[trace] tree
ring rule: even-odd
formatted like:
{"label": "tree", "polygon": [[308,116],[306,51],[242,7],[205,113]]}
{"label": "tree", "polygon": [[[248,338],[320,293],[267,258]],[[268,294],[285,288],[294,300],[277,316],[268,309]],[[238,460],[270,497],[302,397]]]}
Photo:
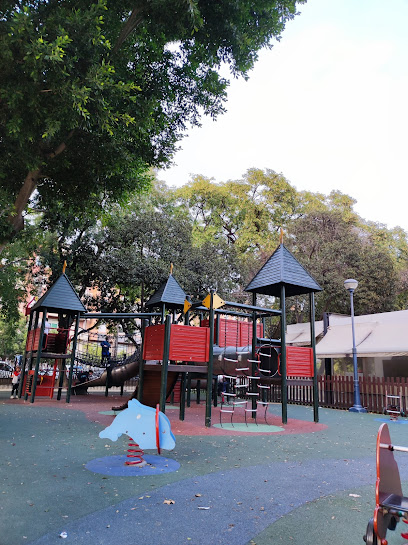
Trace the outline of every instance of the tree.
{"label": "tree", "polygon": [[23,353],[25,348],[26,332],[26,322],[24,318],[19,318],[11,321],[7,319],[0,318],[0,357],[3,359],[7,359],[13,361],[15,355]]}
{"label": "tree", "polygon": [[0,9],[0,167],[1,190],[0,239],[4,243],[23,228],[27,206],[35,193],[37,206],[43,209],[58,201],[95,217],[108,199],[118,200],[124,193],[148,186],[146,171],[149,166],[164,166],[172,156],[176,144],[189,124],[198,125],[202,114],[216,116],[223,111],[227,81],[217,73],[222,63],[229,65],[232,74],[246,77],[262,47],[270,47],[272,38],[279,38],[287,22],[296,15],[296,5],[306,0],[240,0],[236,2],[199,0],[142,0],[136,3],[130,0],[65,0],[4,0]]}
{"label": "tree", "polygon": [[[195,299],[207,294],[210,288],[214,286],[221,294],[229,293],[238,283],[240,275],[234,247],[230,248],[224,241],[205,242],[201,247],[194,244],[191,221],[184,207],[179,206],[171,190],[157,182],[148,195],[138,196],[131,200],[125,209],[115,205],[110,213],[105,212],[102,222],[91,224],[88,220],[79,222],[75,216],[52,214],[44,214],[42,226],[47,236],[41,251],[41,260],[44,268],[52,271],[50,283],[59,276],[63,261],[67,261],[69,278],[74,284],[89,309],[99,311],[136,312],[141,310],[148,299],[169,276],[170,264],[174,264],[175,276],[185,292]],[[97,288],[93,293],[87,293],[87,288]]]}
{"label": "tree", "polygon": [[187,205],[194,223],[196,240],[199,241],[224,238],[230,245],[235,245],[241,256],[263,256],[273,251],[278,241],[278,230],[285,225],[296,213],[299,207],[300,201],[296,190],[283,176],[269,169],[264,170],[252,168],[247,171],[241,180],[216,183],[202,176],[194,176],[190,183],[181,188],[177,193],[182,202]]}
{"label": "tree", "polygon": [[[398,277],[389,252],[375,245],[367,232],[348,213],[344,216],[340,210],[318,210],[304,215],[292,223],[288,239],[288,246],[301,263],[323,288],[323,292],[319,293],[316,298],[317,306],[316,315],[320,316],[325,312],[349,313],[349,300],[346,296],[343,284],[346,278],[355,278],[359,281],[358,294],[355,299],[355,309],[357,314],[364,314],[389,311],[394,309]],[[292,307],[292,321],[302,321],[307,305],[301,297]]]}

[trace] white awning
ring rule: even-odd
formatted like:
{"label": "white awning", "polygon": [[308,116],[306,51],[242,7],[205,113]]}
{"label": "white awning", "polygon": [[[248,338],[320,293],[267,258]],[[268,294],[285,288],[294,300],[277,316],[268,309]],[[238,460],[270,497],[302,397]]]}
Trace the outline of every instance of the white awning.
{"label": "white awning", "polygon": [[[355,316],[355,334],[357,357],[386,357],[408,355],[408,310],[359,316]],[[352,332],[350,316],[338,315],[330,315],[330,325],[326,333],[316,345],[316,354],[318,358],[339,358],[352,356]],[[310,323],[289,325],[286,340],[287,344],[304,345],[310,345]],[[318,321],[315,327],[317,339],[323,331],[323,321]]]}
{"label": "white awning", "polygon": [[408,327],[406,323],[396,323],[392,324],[388,323],[384,323],[376,326],[371,335],[366,338],[357,349],[357,355],[361,357],[372,357],[408,355]]}
{"label": "white awning", "polygon": [[[351,323],[347,324],[330,326],[326,334],[316,346],[316,356],[319,358],[332,358],[351,357],[353,344],[352,339],[352,332]],[[355,323],[355,336],[357,355],[360,356],[359,346],[366,341],[376,328],[377,324],[375,323]]]}
{"label": "white awning", "polygon": [[[286,342],[288,344],[292,344],[304,346],[310,346],[310,323],[300,323],[298,324],[292,324],[287,327]],[[315,322],[315,336],[317,337],[323,333],[323,321]]]}

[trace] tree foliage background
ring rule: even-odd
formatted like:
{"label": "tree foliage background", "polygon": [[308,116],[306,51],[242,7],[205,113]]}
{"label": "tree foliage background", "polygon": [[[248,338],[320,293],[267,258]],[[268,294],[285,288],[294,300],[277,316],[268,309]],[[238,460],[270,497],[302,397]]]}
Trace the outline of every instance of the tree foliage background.
{"label": "tree foliage background", "polygon": [[287,22],[296,15],[296,6],[305,0],[241,0],[232,3],[226,0],[159,0],[134,2],[130,0],[65,0],[3,0],[0,6],[0,205],[0,238],[1,248],[24,227],[24,217],[31,204],[46,210],[58,201],[81,215],[97,217],[107,201],[116,202],[126,200],[128,193],[149,186],[148,169],[165,165],[171,159],[177,143],[189,125],[199,125],[202,114],[215,117],[223,111],[228,80],[220,75],[221,64],[228,66],[233,75],[246,77],[262,47],[272,47],[273,38],[278,40]]}
{"label": "tree foliage background", "polygon": [[[198,299],[213,286],[223,297],[246,301],[245,286],[279,244],[279,229],[284,228],[285,244],[324,289],[317,297],[317,318],[324,312],[350,312],[342,283],[346,277],[356,277],[360,283],[354,303],[358,314],[405,309],[408,303],[408,234],[357,216],[353,198],[335,190],[329,195],[298,191],[282,173],[252,167],[240,179],[217,183],[198,174],[178,190],[156,181],[152,168],[167,165],[188,126],[199,125],[202,114],[215,117],[223,112],[228,81],[220,75],[220,67],[227,64],[233,77],[247,77],[262,47],[271,47],[304,0],[239,0],[233,3],[223,0],[157,0],[134,3],[129,0],[65,0],[4,0],[0,6],[0,187],[0,318],[4,321],[3,336],[19,328],[19,307],[59,276],[65,259],[69,276],[89,309],[111,311],[138,310],[168,276],[172,262],[175,276],[186,293]],[[288,305],[289,322],[302,321],[307,315],[307,300],[298,297]]]}
{"label": "tree foliage background", "polygon": [[[195,299],[203,297],[212,286],[225,298],[250,302],[245,287],[279,244],[279,229],[284,228],[284,243],[324,290],[316,296],[318,320],[324,312],[349,313],[349,300],[343,286],[344,278],[355,277],[360,283],[355,299],[356,313],[363,314],[405,309],[408,301],[408,245],[406,232],[399,228],[393,229],[361,219],[353,210],[355,200],[337,191],[327,196],[297,191],[283,175],[270,170],[249,169],[240,180],[216,183],[201,176],[194,176],[189,184],[175,190],[156,180],[149,194],[130,194],[126,205],[110,205],[98,219],[78,216],[68,208],[62,209],[58,203],[44,212],[32,227],[36,234],[35,261],[24,262],[24,253],[30,249],[20,242],[11,244],[7,251],[14,251],[15,263],[3,258],[4,267],[0,271],[6,278],[3,289],[3,313],[10,313],[15,306],[17,292],[12,296],[10,286],[19,285],[22,289],[31,282],[31,293],[36,294],[45,280],[50,283],[60,276],[64,260],[68,263],[67,273],[89,309],[108,311],[140,311],[147,300],[169,276],[170,263],[174,263],[174,275],[186,293]],[[308,319],[308,298],[296,297],[288,303],[288,318],[291,323]],[[32,252],[34,239],[29,238]]]}

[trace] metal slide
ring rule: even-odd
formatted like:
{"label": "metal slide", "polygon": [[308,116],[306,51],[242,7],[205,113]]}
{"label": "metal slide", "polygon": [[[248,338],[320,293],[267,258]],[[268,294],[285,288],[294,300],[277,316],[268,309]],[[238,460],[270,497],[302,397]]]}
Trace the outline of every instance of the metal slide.
{"label": "metal slide", "polygon": [[[121,386],[125,381],[138,375],[139,371],[139,361],[137,357],[134,361],[130,361],[129,363],[125,363],[112,368],[111,375],[110,386]],[[97,378],[81,383],[72,386],[73,391],[77,388],[83,388],[101,386],[105,386],[107,378],[107,370],[105,369],[101,376]],[[128,358],[131,359],[132,357]]]}

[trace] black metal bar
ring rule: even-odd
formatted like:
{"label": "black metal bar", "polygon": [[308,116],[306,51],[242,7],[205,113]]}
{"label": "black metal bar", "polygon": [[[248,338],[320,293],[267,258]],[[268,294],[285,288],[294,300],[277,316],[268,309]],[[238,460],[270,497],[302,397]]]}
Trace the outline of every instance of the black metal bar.
{"label": "black metal bar", "polygon": [[225,305],[231,306],[237,308],[245,309],[251,311],[256,311],[263,312],[267,314],[272,314],[279,315],[281,314],[281,310],[277,309],[268,309],[254,305],[249,305],[238,303],[227,301],[225,301]]}
{"label": "black metal bar", "polygon": [[[25,372],[25,368],[27,357],[27,345],[25,350],[21,366],[20,373],[20,382],[18,390],[18,398],[20,398],[22,394],[23,384],[24,384]],[[33,320],[33,313],[30,313],[28,328],[28,333],[31,329]]]}
{"label": "black metal bar", "polygon": [[217,345],[219,344],[220,334],[220,323],[221,323],[220,319],[217,318],[215,323],[214,340],[214,344]]}
{"label": "black metal bar", "polygon": [[[189,325],[190,314],[190,310],[189,310],[185,313],[184,318],[184,325]],[[190,296],[186,296],[186,299],[189,303],[190,301]]]}
{"label": "black metal bar", "polygon": [[286,303],[285,292],[285,287],[283,284],[281,287],[281,296],[280,300],[281,308],[281,356],[280,360],[281,374],[281,391],[282,413],[282,423],[285,424],[287,423],[287,381],[286,358],[286,314],[285,307]]}
{"label": "black metal bar", "polygon": [[315,326],[315,305],[314,292],[310,292],[310,325],[311,345],[313,352],[313,402],[314,422],[319,422],[319,416],[318,411],[319,407],[318,392],[317,371],[316,352]]}
{"label": "black metal bar", "polygon": [[187,374],[189,373],[183,373],[181,374],[180,395],[180,400],[179,419],[184,422],[185,414],[186,392]]}
{"label": "black metal bar", "polygon": [[[238,308],[242,308],[248,310],[248,313],[234,313],[234,311],[230,311],[224,308],[220,309],[214,309],[215,314],[224,314],[248,317],[252,311],[257,311],[265,314],[265,317],[272,315],[280,315],[281,310],[271,309],[266,309],[262,307],[254,307],[250,305],[236,304],[232,304]],[[208,312],[208,308],[201,306],[194,309],[203,312]]]}
{"label": "black metal bar", "polygon": [[[29,352],[30,355],[28,364],[27,375],[27,383],[28,381],[28,373],[32,368],[32,351],[34,338],[34,334],[33,336],[33,340],[30,348],[28,352]],[[39,312],[35,310],[35,317],[33,331],[37,328],[39,319]],[[24,393],[24,399],[26,402],[28,398],[27,387]]]}
{"label": "black metal bar", "polygon": [[125,318],[145,318],[157,316],[162,316],[162,313],[83,313],[79,316],[82,318],[100,319],[105,318],[118,318],[116,319]]}
{"label": "black metal bar", "polygon": [[197,383],[196,393],[197,391],[196,400],[196,404],[200,404],[201,400],[201,380],[199,379],[197,379],[196,385]]}
{"label": "black metal bar", "polygon": [[186,400],[186,404],[188,408],[191,406],[191,375],[192,374],[188,373],[187,382],[187,391]]}
{"label": "black metal bar", "polygon": [[[250,312],[246,313],[242,312],[231,311],[224,309],[214,309],[214,313],[218,315],[218,314],[222,315],[235,316],[247,318],[251,318],[251,314]],[[201,313],[205,312],[209,312],[209,310],[205,307],[201,307],[198,309]],[[190,311],[191,313],[191,308]]]}
{"label": "black metal bar", "polygon": [[[255,361],[256,355],[257,331],[257,317],[255,309],[252,314],[252,362],[251,366],[252,368],[251,372],[252,376],[256,376],[257,372],[257,365]],[[252,400],[252,418],[256,418],[256,406],[257,408],[256,400],[256,396],[251,396]],[[252,297],[253,307],[256,308],[256,304],[257,296],[256,292],[252,292]],[[252,393],[256,392],[257,385],[255,380],[251,380],[252,386]]]}
{"label": "black metal bar", "polygon": [[65,360],[63,359],[59,359],[59,366],[58,364],[59,374],[58,385],[57,398],[58,402],[61,398],[62,394],[63,385],[65,370]]}
{"label": "black metal bar", "polygon": [[73,339],[72,344],[72,351],[71,355],[69,375],[68,380],[68,384],[66,398],[66,403],[69,403],[70,401],[72,382],[73,372],[75,359],[75,355],[77,342],[80,315],[79,312],[76,316],[75,330]]}
{"label": "black metal bar", "polygon": [[110,360],[109,359],[106,365],[106,374],[105,393],[105,397],[108,397],[111,380],[111,374],[112,370],[110,362]]}
{"label": "black metal bar", "polygon": [[141,351],[139,369],[139,379],[137,388],[137,399],[141,404],[143,397],[144,375],[144,370],[145,362],[143,358],[144,347],[145,343],[145,336],[146,326],[147,328],[150,320],[144,319],[142,322],[142,338]]}
{"label": "black metal bar", "polygon": [[275,343],[279,345],[280,345],[281,341],[281,339],[262,338],[258,338],[258,342],[263,343],[261,344]]}
{"label": "black metal bar", "polygon": [[209,324],[209,358],[208,365],[207,382],[206,401],[206,405],[205,426],[210,428],[211,424],[212,396],[212,387],[213,365],[213,356],[214,334],[214,289],[210,289],[210,294]]}
{"label": "black metal bar", "polygon": [[163,357],[161,373],[160,403],[160,408],[161,412],[165,413],[165,408],[167,389],[167,373],[169,361],[170,340],[171,328],[171,316],[167,314],[165,321],[165,332],[164,336]]}

